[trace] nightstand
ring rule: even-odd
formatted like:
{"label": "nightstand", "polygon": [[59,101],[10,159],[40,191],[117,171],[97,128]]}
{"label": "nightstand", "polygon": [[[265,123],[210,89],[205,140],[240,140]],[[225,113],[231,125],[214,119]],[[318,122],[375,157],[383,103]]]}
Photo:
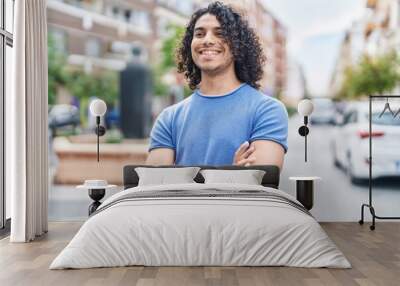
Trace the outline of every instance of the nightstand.
{"label": "nightstand", "polygon": [[313,176],[315,177],[289,177],[290,180],[295,180],[296,182],[296,199],[303,204],[303,205],[307,210],[311,210],[313,206],[314,198],[314,181],[322,178],[318,177]]}
{"label": "nightstand", "polygon": [[97,211],[96,210],[101,204],[100,200],[105,196],[106,189],[114,188],[118,186],[114,185],[108,185],[106,181],[102,180],[86,180],[84,185],[80,185],[76,187],[79,189],[87,189],[89,197],[93,200],[93,204],[89,205],[88,211],[89,217],[93,212]]}

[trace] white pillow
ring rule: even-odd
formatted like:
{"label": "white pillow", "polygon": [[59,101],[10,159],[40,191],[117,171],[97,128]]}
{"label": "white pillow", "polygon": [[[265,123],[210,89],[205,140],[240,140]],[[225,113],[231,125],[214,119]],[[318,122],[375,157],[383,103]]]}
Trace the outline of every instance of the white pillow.
{"label": "white pillow", "polygon": [[200,169],[199,167],[192,167],[170,168],[154,168],[138,167],[134,169],[138,173],[139,179],[138,186],[155,185],[173,184],[188,183],[197,183],[193,179],[195,178]]}
{"label": "white pillow", "polygon": [[207,169],[205,170],[201,170],[200,172],[204,178],[206,183],[231,183],[244,184],[257,185],[261,185],[264,176],[266,172],[262,170],[221,170]]}

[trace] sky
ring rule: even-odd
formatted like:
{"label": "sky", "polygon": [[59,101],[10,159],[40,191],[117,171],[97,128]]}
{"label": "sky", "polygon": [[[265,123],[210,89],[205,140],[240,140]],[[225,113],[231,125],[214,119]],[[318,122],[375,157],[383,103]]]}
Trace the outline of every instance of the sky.
{"label": "sky", "polygon": [[329,83],[334,65],[338,56],[340,44],[343,38],[345,31],[351,26],[352,22],[361,18],[365,11],[366,7],[365,0],[264,0],[267,7],[287,28],[288,36],[288,51],[289,57],[293,59],[302,66],[306,77],[308,91],[314,96],[326,96],[328,92]]}

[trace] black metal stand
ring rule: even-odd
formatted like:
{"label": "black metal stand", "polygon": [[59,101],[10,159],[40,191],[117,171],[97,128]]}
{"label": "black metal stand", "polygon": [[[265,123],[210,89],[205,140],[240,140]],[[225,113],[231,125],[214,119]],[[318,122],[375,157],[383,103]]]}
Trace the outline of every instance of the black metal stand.
{"label": "black metal stand", "polygon": [[99,130],[100,126],[100,116],[97,116],[96,119],[97,128],[96,126],[97,143],[97,162],[99,162],[99,136],[100,136],[99,132],[100,128]]}
{"label": "black metal stand", "polygon": [[100,200],[105,196],[105,189],[89,189],[88,191],[89,197],[94,201],[89,207],[88,209],[89,217],[101,204]]}
{"label": "black metal stand", "polygon": [[299,128],[298,131],[301,136],[305,137],[305,162],[307,162],[307,135],[309,134],[309,130],[307,126],[308,122],[308,116],[304,116],[304,125]]}
{"label": "black metal stand", "polygon": [[296,183],[296,199],[303,204],[303,205],[307,210],[311,210],[313,206],[314,198],[314,192],[313,185],[314,181],[312,180],[297,180]]}
{"label": "black metal stand", "polygon": [[100,116],[96,116],[96,125],[95,132],[97,136],[97,162],[99,162],[99,137],[104,135],[106,131],[105,127],[100,125]]}
{"label": "black metal stand", "polygon": [[400,98],[400,95],[382,95],[376,96],[370,95],[369,98],[369,203],[367,204],[362,204],[361,209],[361,220],[360,218],[359,223],[361,226],[364,222],[364,207],[368,207],[372,216],[372,225],[370,226],[370,230],[375,230],[375,219],[391,220],[392,219],[400,219],[400,217],[384,217],[376,215],[375,210],[372,203],[372,135],[371,137],[372,131],[372,99],[375,98],[386,98],[384,99],[393,98]]}

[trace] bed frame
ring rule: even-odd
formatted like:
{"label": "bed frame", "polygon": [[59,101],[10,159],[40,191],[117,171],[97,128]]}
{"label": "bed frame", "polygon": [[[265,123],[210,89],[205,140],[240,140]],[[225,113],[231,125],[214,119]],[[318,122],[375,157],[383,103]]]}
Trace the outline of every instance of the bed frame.
{"label": "bed frame", "polygon": [[[279,186],[280,172],[278,167],[274,165],[256,165],[247,167],[241,166],[230,165],[222,166],[196,165],[196,167],[200,167],[202,169],[208,169],[231,170],[247,170],[251,169],[262,170],[267,171],[262,180],[262,185],[266,187],[271,187],[277,189]],[[135,187],[138,185],[139,177],[135,170],[136,167],[161,168],[171,168],[192,167],[194,166],[163,165],[156,166],[150,165],[126,165],[123,169],[123,177],[124,189]],[[204,183],[204,178],[199,172],[194,179],[197,183]]]}

